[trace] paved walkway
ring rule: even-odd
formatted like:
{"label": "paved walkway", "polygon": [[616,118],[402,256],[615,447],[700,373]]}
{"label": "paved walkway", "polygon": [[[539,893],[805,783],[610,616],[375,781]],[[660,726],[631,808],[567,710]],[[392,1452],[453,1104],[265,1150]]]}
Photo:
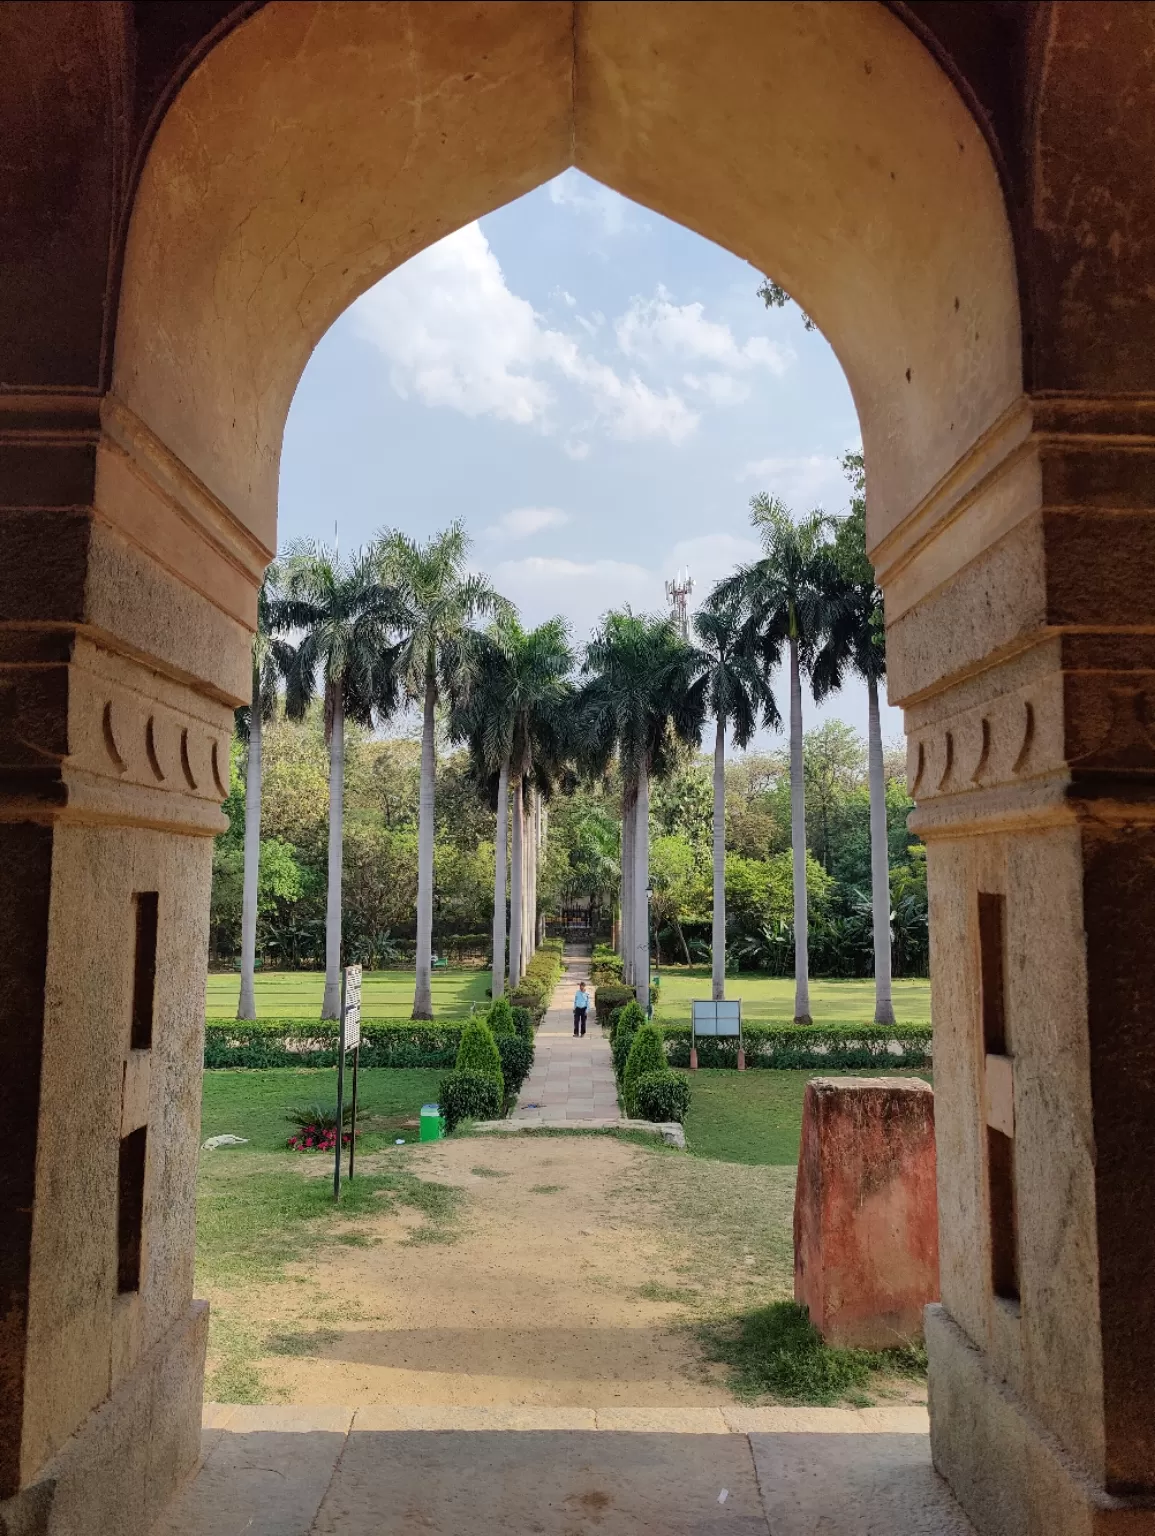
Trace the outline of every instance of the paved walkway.
{"label": "paved walkway", "polygon": [[589,953],[576,945],[565,952],[565,970],[537,1034],[534,1069],[524,1083],[511,1119],[520,1125],[610,1127],[620,1125],[617,1093],[608,1038],[593,1018],[592,1007],[585,1037],[573,1037],[572,1002],[579,980],[589,981]]}
{"label": "paved walkway", "polygon": [[207,1405],[202,1465],[153,1529],[153,1536],[527,1536],[816,1536],[974,1536],[973,1530],[931,1464],[925,1409],[692,1409],[442,1408]]}

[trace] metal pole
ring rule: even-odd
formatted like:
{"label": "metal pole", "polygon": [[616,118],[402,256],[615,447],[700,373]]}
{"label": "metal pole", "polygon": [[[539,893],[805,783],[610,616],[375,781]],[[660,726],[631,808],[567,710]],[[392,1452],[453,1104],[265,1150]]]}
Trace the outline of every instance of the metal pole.
{"label": "metal pole", "polygon": [[334,1199],[339,1201],[341,1173],[344,1085],[346,978],[344,966],[341,972],[341,995],[340,1014],[336,1128],[334,1179]]}
{"label": "metal pole", "polygon": [[354,1172],[354,1161],[358,1097],[359,1043],[354,1047],[352,1067],[351,1129],[348,1177],[352,1179]]}

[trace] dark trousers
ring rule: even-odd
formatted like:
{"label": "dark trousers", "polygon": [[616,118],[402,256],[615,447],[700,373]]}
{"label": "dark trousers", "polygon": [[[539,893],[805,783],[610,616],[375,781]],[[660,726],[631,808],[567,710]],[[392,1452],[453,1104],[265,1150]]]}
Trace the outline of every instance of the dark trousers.
{"label": "dark trousers", "polygon": [[576,1008],[573,1010],[574,1016],[574,1036],[584,1036],[586,1032],[587,1009],[583,1008]]}

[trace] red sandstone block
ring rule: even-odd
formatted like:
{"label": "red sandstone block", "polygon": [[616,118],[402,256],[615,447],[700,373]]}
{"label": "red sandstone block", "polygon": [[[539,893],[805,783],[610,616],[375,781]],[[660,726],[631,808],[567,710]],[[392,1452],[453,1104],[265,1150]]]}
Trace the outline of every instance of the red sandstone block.
{"label": "red sandstone block", "polygon": [[795,1296],[829,1344],[882,1348],[923,1336],[923,1307],[939,1296],[938,1247],[933,1091],[919,1078],[813,1078],[806,1087],[794,1212]]}

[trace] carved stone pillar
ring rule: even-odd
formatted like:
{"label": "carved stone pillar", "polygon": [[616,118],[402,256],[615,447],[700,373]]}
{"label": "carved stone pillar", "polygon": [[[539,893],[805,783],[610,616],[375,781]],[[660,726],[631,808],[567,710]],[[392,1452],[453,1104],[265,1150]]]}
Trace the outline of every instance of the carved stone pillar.
{"label": "carved stone pillar", "polygon": [[981,1533],[1155,1532],[1155,1332],[1149,1327],[1155,1257],[1155,420],[1149,404],[1047,397],[1025,400],[1004,416],[874,554],[887,599],[891,699],[905,708],[915,827],[928,842],[942,1303],[928,1314],[933,1457]]}
{"label": "carved stone pillar", "polygon": [[254,586],[268,555],[132,415],[90,395],[4,396],[0,410],[0,928],[0,1125],[4,1126],[0,1227],[11,1236],[0,1255],[0,1528],[144,1532],[197,1455],[207,1309],[193,1300],[192,1265],[211,849],[227,787],[232,706],[247,696]]}

